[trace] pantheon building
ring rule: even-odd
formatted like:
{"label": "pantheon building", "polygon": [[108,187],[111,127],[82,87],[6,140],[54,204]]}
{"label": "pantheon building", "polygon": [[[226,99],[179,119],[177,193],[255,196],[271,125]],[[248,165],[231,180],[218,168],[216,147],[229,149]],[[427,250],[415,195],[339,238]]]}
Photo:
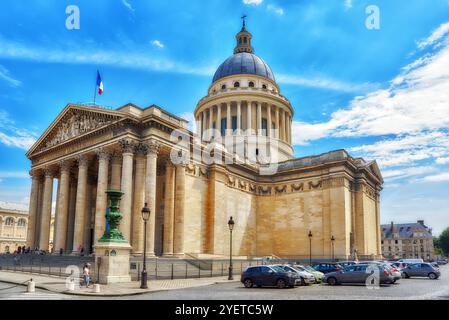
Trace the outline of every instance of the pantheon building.
{"label": "pantheon building", "polygon": [[[196,125],[195,133],[189,130],[188,122],[155,105],[144,108],[131,104],[112,110],[93,105],[68,104],[27,153],[31,163],[32,185],[29,210],[28,245],[47,251],[52,241],[55,252],[76,253],[83,249],[89,254],[106,229],[107,190],[121,190],[124,194],[120,203],[120,210],[123,216],[120,229],[131,245],[133,255],[142,255],[144,237],[141,210],[146,201],[151,209],[147,241],[148,254],[169,257],[223,257],[228,255],[230,242],[228,220],[232,216],[235,222],[233,233],[233,249],[236,256],[245,257],[275,256],[287,258],[308,258],[310,248],[314,257],[348,257],[353,255],[377,257],[381,255],[380,196],[383,180],[376,162],[352,157],[343,149],[319,155],[294,159],[292,144],[292,121],[294,110],[287,98],[283,95],[268,64],[255,54],[251,42],[253,37],[244,26],[236,36],[237,44],[232,55],[220,65],[205,96],[199,102],[194,112]],[[228,161],[206,161],[201,157],[192,157],[199,152],[212,154]],[[268,155],[276,170],[266,172],[267,163],[258,160],[261,154]],[[54,236],[50,239],[52,203],[56,201]],[[183,161],[173,161],[173,154],[181,157]]]}

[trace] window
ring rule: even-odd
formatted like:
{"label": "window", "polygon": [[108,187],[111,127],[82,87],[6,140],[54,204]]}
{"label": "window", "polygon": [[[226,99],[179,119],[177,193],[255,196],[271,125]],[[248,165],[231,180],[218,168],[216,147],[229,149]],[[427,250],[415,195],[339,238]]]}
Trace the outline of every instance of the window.
{"label": "window", "polygon": [[224,83],[221,88],[221,90],[226,90],[226,86]]}
{"label": "window", "polygon": [[240,83],[239,82],[235,82],[234,84],[234,88],[236,88],[240,87]]}
{"label": "window", "polygon": [[8,217],[5,222],[6,227],[7,226],[11,226],[14,225],[14,219],[12,217]]}
{"label": "window", "polygon": [[253,88],[255,86],[254,83],[255,82],[250,81],[249,83],[249,87]]}
{"label": "window", "polygon": [[398,240],[395,240],[395,244],[398,244]]}
{"label": "window", "polygon": [[237,116],[232,116],[232,129],[233,131],[237,130]]}
{"label": "window", "polygon": [[245,45],[247,42],[247,37],[243,37],[245,38],[243,40],[245,41],[243,41]]}
{"label": "window", "polygon": [[20,227],[24,227],[26,224],[26,220],[22,218],[22,220],[21,218],[18,222],[18,226]]}
{"label": "window", "polygon": [[268,135],[267,126],[267,119],[263,118],[262,121],[262,132],[266,135]]}
{"label": "window", "polygon": [[262,87],[263,89],[267,89],[267,85],[265,84],[263,84]]}
{"label": "window", "polygon": [[263,266],[264,267],[260,267],[260,272],[264,273],[268,273],[271,269],[269,267]]}
{"label": "window", "polygon": [[226,135],[227,123],[227,118],[222,118],[221,121],[221,135],[224,136]]}

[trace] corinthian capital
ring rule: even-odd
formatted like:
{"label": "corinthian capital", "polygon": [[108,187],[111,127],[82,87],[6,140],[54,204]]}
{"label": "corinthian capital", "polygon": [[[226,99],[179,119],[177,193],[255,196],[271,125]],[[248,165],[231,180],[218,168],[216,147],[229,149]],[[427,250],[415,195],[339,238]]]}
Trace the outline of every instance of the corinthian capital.
{"label": "corinthian capital", "polygon": [[111,152],[107,149],[105,148],[101,148],[96,151],[97,156],[100,161],[105,160],[109,160],[111,156]]}
{"label": "corinthian capital", "polygon": [[59,165],[61,173],[64,172],[70,172],[71,166],[72,166],[72,162],[69,160],[63,160],[59,162]]}
{"label": "corinthian capital", "polygon": [[89,159],[86,155],[82,154],[83,155],[78,155],[76,158],[77,161],[79,166],[88,166],[89,160]]}
{"label": "corinthian capital", "polygon": [[141,156],[145,156],[148,152],[148,147],[147,145],[143,143],[140,143],[136,145],[135,150],[137,154],[137,155]]}
{"label": "corinthian capital", "polygon": [[121,139],[123,140],[119,140],[118,143],[122,149],[122,152],[125,153],[134,153],[135,149],[136,143],[134,140],[130,139]]}
{"label": "corinthian capital", "polygon": [[148,149],[148,153],[151,154],[158,154],[160,150],[160,143],[155,140],[151,139],[146,142],[146,145]]}

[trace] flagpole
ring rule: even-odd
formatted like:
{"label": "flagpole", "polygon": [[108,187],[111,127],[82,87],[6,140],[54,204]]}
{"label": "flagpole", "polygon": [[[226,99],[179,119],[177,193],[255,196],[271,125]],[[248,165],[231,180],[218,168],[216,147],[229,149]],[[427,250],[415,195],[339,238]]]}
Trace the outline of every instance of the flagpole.
{"label": "flagpole", "polygon": [[94,105],[96,105],[96,100],[97,88],[97,84],[95,85],[94,96]]}

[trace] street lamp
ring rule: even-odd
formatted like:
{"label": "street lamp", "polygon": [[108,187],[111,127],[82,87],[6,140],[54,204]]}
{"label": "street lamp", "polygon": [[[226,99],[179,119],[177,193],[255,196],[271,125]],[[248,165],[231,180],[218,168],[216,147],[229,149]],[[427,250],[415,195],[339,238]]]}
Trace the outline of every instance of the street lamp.
{"label": "street lamp", "polygon": [[142,289],[146,289],[148,288],[147,284],[147,280],[146,259],[146,252],[147,232],[147,223],[150,217],[151,211],[149,207],[148,207],[146,202],[144,207],[143,207],[141,212],[143,221],[144,221],[144,236],[143,257],[143,268],[141,274],[141,284],[140,288]]}
{"label": "street lamp", "polygon": [[331,239],[332,255],[332,261],[335,261],[334,248],[335,237],[332,235]]}
{"label": "street lamp", "polygon": [[309,235],[308,233],[309,241],[309,264],[311,267],[312,263],[312,239],[313,235],[310,229],[309,231]]}
{"label": "street lamp", "polygon": [[232,216],[231,216],[228,222],[228,226],[230,231],[230,258],[229,269],[228,280],[233,280],[233,272],[232,253],[232,233],[234,226],[235,223]]}

